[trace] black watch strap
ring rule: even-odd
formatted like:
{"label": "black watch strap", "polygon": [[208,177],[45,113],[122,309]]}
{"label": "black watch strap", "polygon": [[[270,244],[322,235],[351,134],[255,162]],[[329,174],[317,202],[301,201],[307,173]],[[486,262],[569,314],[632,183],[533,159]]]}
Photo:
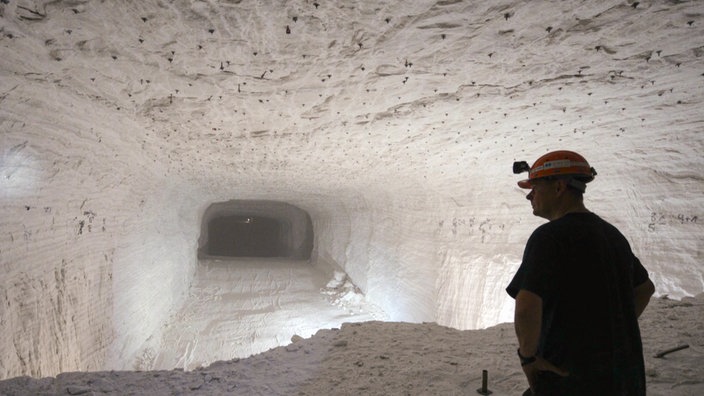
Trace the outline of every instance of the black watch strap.
{"label": "black watch strap", "polygon": [[520,347],[517,351],[517,353],[521,363],[521,366],[525,366],[531,364],[537,360],[536,356],[526,357],[522,356],[520,352]]}

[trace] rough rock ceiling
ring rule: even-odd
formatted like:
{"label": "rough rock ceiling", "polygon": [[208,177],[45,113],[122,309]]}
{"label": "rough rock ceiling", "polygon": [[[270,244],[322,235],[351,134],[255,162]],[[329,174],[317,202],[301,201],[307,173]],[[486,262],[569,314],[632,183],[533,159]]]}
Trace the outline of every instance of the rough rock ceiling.
{"label": "rough rock ceiling", "polygon": [[[148,145],[158,145],[165,160],[187,176],[226,182],[243,175],[270,177],[320,189],[384,183],[430,183],[463,185],[485,161],[524,156],[532,159],[539,148],[562,144],[588,148],[605,143],[624,151],[648,148],[666,133],[688,138],[701,126],[702,74],[702,4],[695,1],[606,1],[595,3],[572,1],[439,1],[151,1],[117,2],[73,1],[20,1],[3,4],[3,72],[12,79],[46,80],[136,119],[150,132],[138,138]],[[8,80],[2,87],[7,92],[14,85]],[[348,176],[343,182],[336,175],[342,171]]]}

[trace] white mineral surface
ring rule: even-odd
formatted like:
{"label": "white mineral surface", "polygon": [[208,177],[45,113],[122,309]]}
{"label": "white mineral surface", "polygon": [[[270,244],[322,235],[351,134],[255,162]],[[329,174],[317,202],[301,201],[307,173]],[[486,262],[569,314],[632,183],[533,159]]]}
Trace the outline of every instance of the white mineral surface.
{"label": "white mineral surface", "polygon": [[[659,307],[646,312],[643,324],[647,354],[685,341],[692,347],[648,363],[652,394],[702,395],[702,321],[700,293],[704,292],[704,166],[704,1],[605,1],[428,0],[292,1],[186,0],[102,1],[0,0],[0,379],[16,378],[0,390],[22,394],[107,392],[162,394],[201,390],[205,394],[227,393],[241,385],[242,394],[473,394],[482,368],[503,381],[495,393],[515,394],[526,387],[515,360],[515,341],[511,326],[513,302],[503,291],[519,264],[525,240],[543,220],[534,218],[510,168],[514,160],[532,161],[549,150],[570,149],[582,153],[599,173],[585,194],[587,207],[622,229],[656,285]],[[298,208],[311,218],[313,251],[310,258],[229,259],[200,256],[209,209],[230,202],[260,203],[256,212],[290,222],[292,247],[308,235],[293,214],[273,211],[274,203]]]}
{"label": "white mineral surface", "polygon": [[[340,328],[322,329],[308,339],[294,335],[288,344],[245,358],[214,362],[210,365],[187,371],[181,370],[69,372],[46,378],[17,377],[0,382],[0,395],[71,395],[84,394],[103,395],[291,395],[477,395],[483,384],[483,371],[487,370],[487,388],[495,396],[521,395],[528,386],[516,357],[513,324],[507,323],[481,330],[459,330],[430,323],[365,321],[358,323],[345,323]],[[686,297],[681,300],[655,299],[641,318],[646,367],[647,392],[652,396],[699,396],[704,394],[704,335],[704,293],[694,298]],[[659,353],[678,348],[685,348],[658,358]]]}

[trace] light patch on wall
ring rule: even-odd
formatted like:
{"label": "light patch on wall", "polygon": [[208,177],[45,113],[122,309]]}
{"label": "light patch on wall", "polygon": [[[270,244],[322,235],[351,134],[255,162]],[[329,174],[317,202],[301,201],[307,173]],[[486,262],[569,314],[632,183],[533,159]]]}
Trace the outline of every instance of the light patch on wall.
{"label": "light patch on wall", "polygon": [[4,150],[0,159],[0,189],[3,197],[10,197],[31,195],[37,187],[41,178],[41,170],[34,156],[27,151],[28,141],[21,143]]}

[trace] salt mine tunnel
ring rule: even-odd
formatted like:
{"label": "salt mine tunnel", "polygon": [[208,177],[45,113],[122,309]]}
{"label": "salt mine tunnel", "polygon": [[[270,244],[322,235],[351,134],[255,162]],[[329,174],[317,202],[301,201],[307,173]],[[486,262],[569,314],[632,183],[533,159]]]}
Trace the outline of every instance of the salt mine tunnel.
{"label": "salt mine tunnel", "polygon": [[460,329],[481,328],[512,320],[512,301],[503,290],[519,264],[525,240],[543,220],[534,218],[510,168],[514,160],[533,161],[548,150],[571,149],[584,155],[599,174],[586,193],[586,206],[620,228],[649,272],[659,295],[680,298],[703,292],[704,184],[702,161],[704,149],[704,1],[487,1],[459,0],[369,1],[94,1],[3,0],[0,5],[0,365],[0,380],[22,375],[45,376],[75,370],[186,368],[265,350],[344,322],[370,320],[432,322]]}

